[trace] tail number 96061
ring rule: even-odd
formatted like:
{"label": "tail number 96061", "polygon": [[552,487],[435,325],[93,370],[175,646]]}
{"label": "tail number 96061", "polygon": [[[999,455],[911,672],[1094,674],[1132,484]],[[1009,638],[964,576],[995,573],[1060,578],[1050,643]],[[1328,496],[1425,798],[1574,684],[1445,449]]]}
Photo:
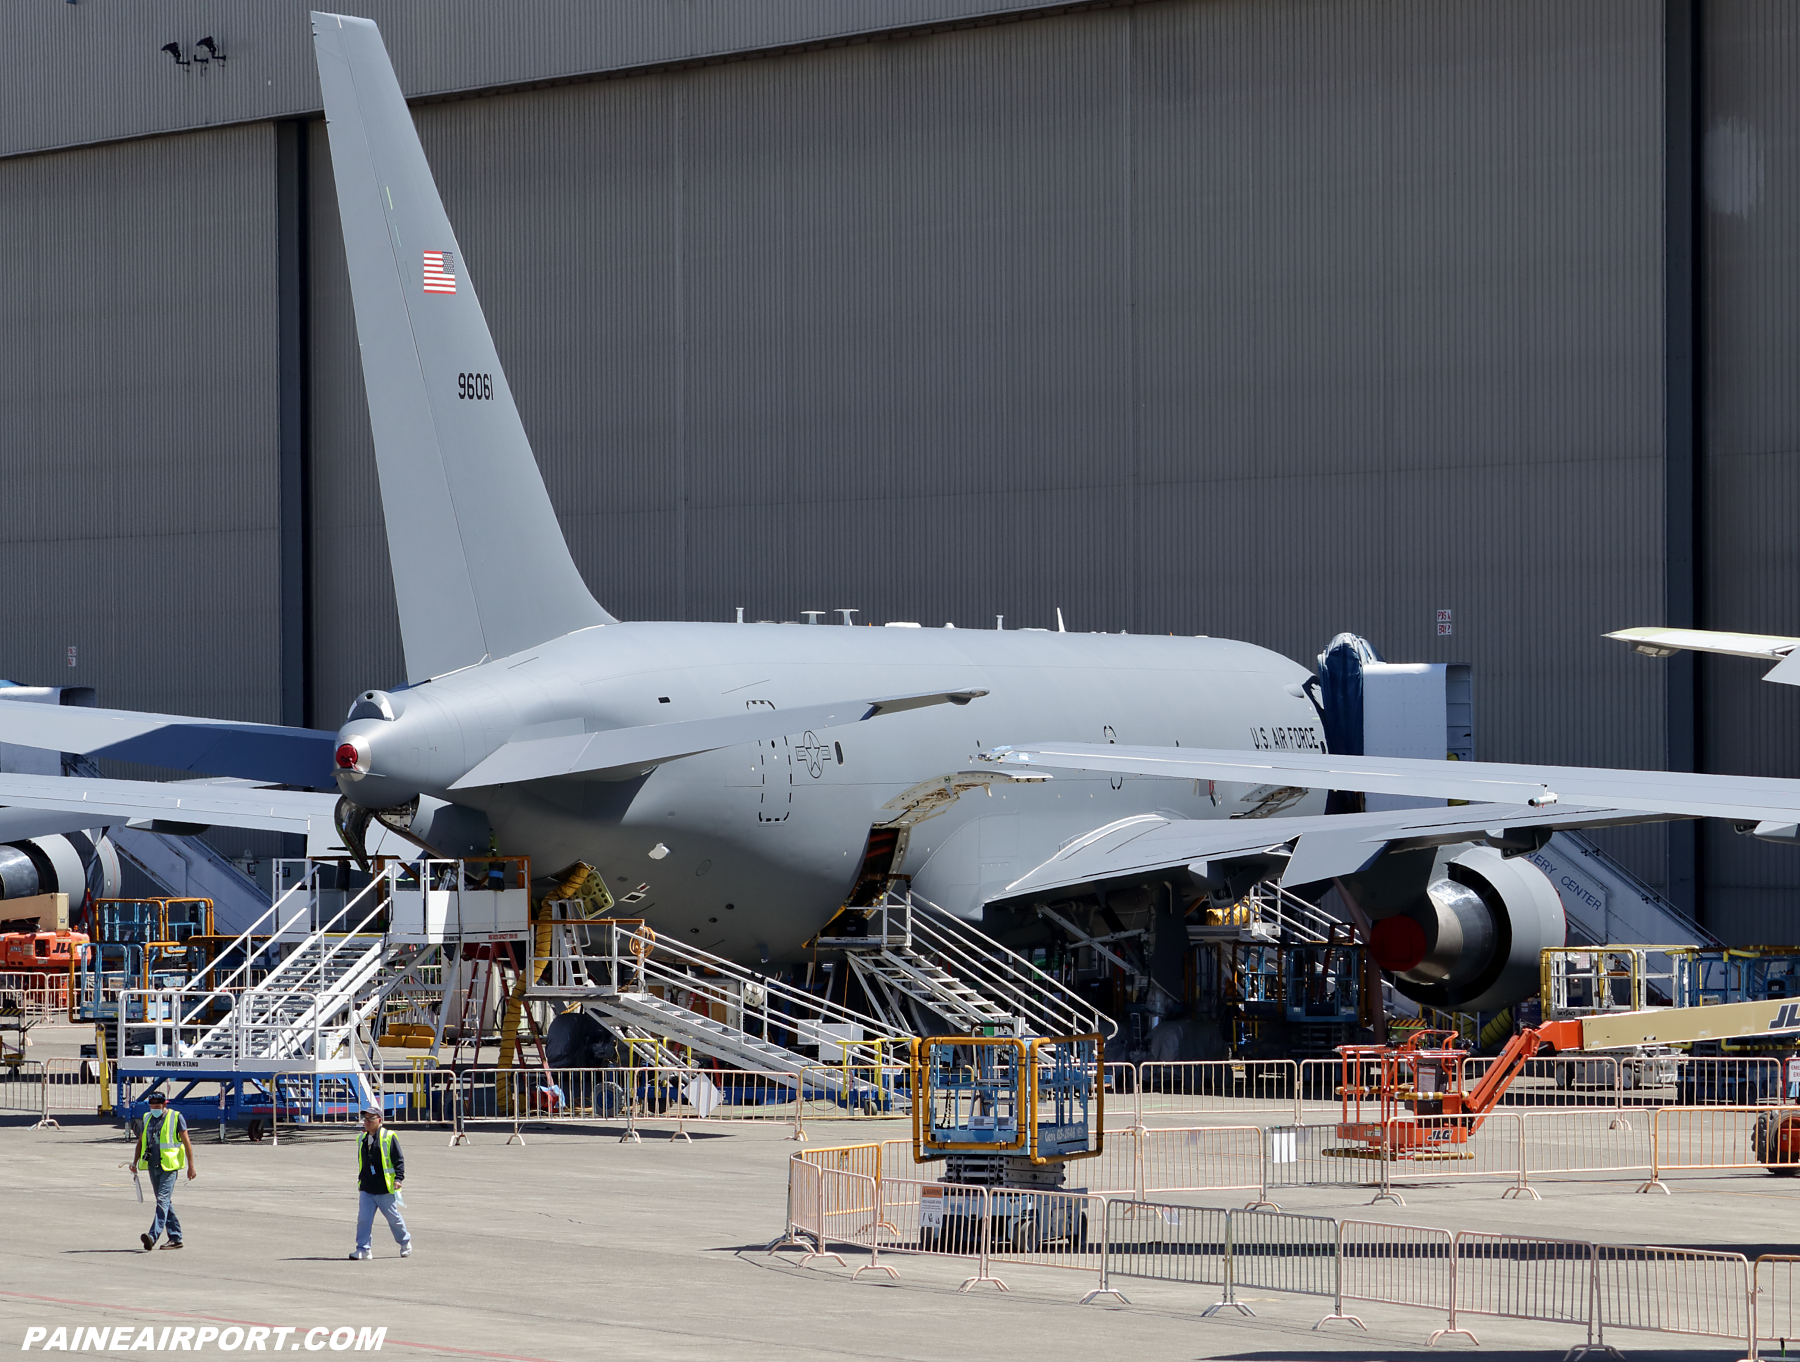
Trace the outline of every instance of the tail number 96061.
{"label": "tail number 96061", "polygon": [[459,389],[459,398],[469,400],[493,400],[493,383],[491,374],[471,373],[460,373],[458,377]]}

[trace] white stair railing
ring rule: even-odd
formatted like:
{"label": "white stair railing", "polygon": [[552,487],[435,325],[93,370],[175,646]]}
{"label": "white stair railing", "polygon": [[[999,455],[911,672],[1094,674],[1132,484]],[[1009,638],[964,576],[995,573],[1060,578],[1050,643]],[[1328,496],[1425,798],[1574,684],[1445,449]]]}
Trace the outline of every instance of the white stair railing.
{"label": "white stair railing", "polygon": [[[545,982],[532,987],[531,995],[543,997],[607,994],[648,994],[653,987],[688,992],[707,1007],[701,1015],[710,1020],[714,1005],[738,1015],[734,1030],[751,1042],[790,1053],[792,1048],[771,1037],[789,1032],[793,1045],[847,1046],[853,1065],[866,1066],[892,1062],[894,1042],[911,1038],[881,1019],[825,999],[730,960],[655,933],[641,922],[630,919],[591,919],[570,915],[580,906],[573,901],[551,903],[552,951]],[[823,1030],[829,1025],[856,1029],[860,1039]],[[534,958],[531,977],[539,972]],[[753,1022],[762,1034],[750,1031]]]}
{"label": "white stair railing", "polygon": [[[388,905],[380,891],[388,876],[377,876],[334,911],[320,910],[316,866],[309,866],[305,877],[289,893],[308,890],[303,910],[290,916],[282,934],[292,930],[304,917],[310,929],[285,958],[259,982],[234,995],[226,993],[224,986],[193,995],[200,1001],[184,1013],[183,1020],[195,1018],[202,1003],[229,998],[232,1011],[201,1038],[198,1049],[207,1049],[216,1036],[222,1043],[234,1034],[228,1024],[241,1008],[250,1019],[299,1008],[301,1017],[315,1016],[326,1003],[341,1003],[377,969],[384,942],[367,934],[370,926]],[[328,969],[342,957],[343,968],[334,975]],[[247,954],[244,964],[227,981],[250,966],[252,957]]]}
{"label": "white stair railing", "polygon": [[[313,911],[316,868],[309,864],[304,877],[274,898],[270,908],[240,933],[219,955],[225,959],[241,953],[242,961],[220,980],[203,989],[192,983],[174,995],[196,999],[203,1005],[221,997],[229,997],[250,987],[250,971],[270,947],[292,933]],[[179,1013],[179,1021],[186,1025],[196,1020],[197,1008]]]}
{"label": "white stair railing", "polygon": [[1331,938],[1333,930],[1346,924],[1273,881],[1263,881],[1254,886],[1246,897],[1264,920],[1270,921],[1287,935],[1309,943],[1327,943]]}
{"label": "white stair railing", "polygon": [[[902,912],[908,946],[901,950],[886,946],[879,954],[909,963],[920,960],[937,965],[955,980],[968,986],[1021,1027],[1021,1033],[1042,1036],[1093,1034],[1110,1035],[1117,1025],[1043,969],[917,893],[896,887],[871,921],[893,920],[896,907]],[[893,934],[890,926],[883,936]]]}

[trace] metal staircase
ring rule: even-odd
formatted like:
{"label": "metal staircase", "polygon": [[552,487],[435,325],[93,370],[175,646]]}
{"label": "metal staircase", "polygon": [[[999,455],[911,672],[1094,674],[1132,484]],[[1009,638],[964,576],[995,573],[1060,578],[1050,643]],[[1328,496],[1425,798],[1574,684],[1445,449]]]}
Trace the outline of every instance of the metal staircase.
{"label": "metal staircase", "polygon": [[1569,944],[1676,943],[1716,948],[1722,944],[1696,921],[1582,834],[1568,830],[1556,832],[1545,846],[1525,857],[1546,874],[1562,900],[1572,939]]}
{"label": "metal staircase", "polygon": [[874,907],[847,910],[838,922],[870,929],[818,943],[842,954],[873,1008],[870,1013],[656,933],[641,920],[596,916],[593,903],[569,898],[530,908],[525,863],[499,857],[471,862],[388,863],[354,893],[336,889],[331,862],[278,862],[279,898],[182,988],[132,991],[117,1020],[120,1077],[216,1083],[236,1094],[258,1085],[265,1108],[305,1089],[314,1112],[381,1101],[359,1036],[393,998],[420,1018],[435,1012],[432,1055],[443,1042],[459,976],[501,948],[522,965],[509,1007],[576,1003],[633,1043],[632,1067],[691,1070],[695,1053],[747,1070],[792,1075],[800,1092],[868,1110],[906,1109],[912,1039],[931,1033],[1055,1036],[1110,1032],[1113,1025],[1043,971],[955,917],[897,887]]}
{"label": "metal staircase", "polygon": [[510,884],[493,869],[518,858],[496,858],[480,865],[480,881],[459,862],[389,863],[354,893],[336,888],[330,863],[279,861],[277,884],[287,886],[271,906],[214,957],[214,963],[181,988],[134,991],[120,1011],[116,1049],[120,1079],[154,1077],[189,1083],[215,1081],[237,1101],[248,1084],[262,1088],[265,1105],[288,1103],[288,1094],[305,1087],[311,1108],[320,1107],[322,1086],[332,1088],[335,1103],[363,1107],[381,1101],[358,1031],[379,1014],[390,991],[416,989],[415,967],[435,952],[458,949],[465,934],[485,942],[525,942],[530,932],[525,870],[521,861]]}
{"label": "metal staircase", "polygon": [[[553,959],[539,973],[553,973],[559,982],[556,998],[585,998],[599,994],[601,982],[589,975],[587,965],[595,950],[591,927],[598,920],[567,916],[583,910],[582,900],[553,901],[546,907],[554,919],[550,926]],[[677,1068],[683,1065],[682,1057],[656,1031],[616,1010],[610,1011],[591,1001],[582,1009],[594,1016],[628,1044],[632,1061],[657,1068]],[[531,996],[546,996],[539,990],[532,990]]]}
{"label": "metal staircase", "polygon": [[185,1053],[190,1057],[211,1058],[238,1055],[270,1057],[310,1053],[331,1057],[346,1048],[349,1035],[379,1004],[379,991],[368,986],[388,962],[387,944],[380,934],[349,936],[317,936],[308,938],[254,989],[240,995],[232,1010]]}
{"label": "metal staircase", "polygon": [[[228,969],[204,972],[182,988],[148,993],[136,1024],[121,1016],[119,1051],[123,1072],[178,1074],[184,1081],[259,1075],[278,1088],[281,1075],[335,1074],[347,1082],[358,1104],[378,1101],[355,1032],[381,1006],[380,982],[389,964],[406,964],[419,948],[393,947],[375,923],[388,909],[387,879],[379,877],[351,896],[324,887],[316,864],[309,864],[305,873],[217,957],[233,963]],[[131,1051],[141,1045],[143,1058],[134,1061]]]}
{"label": "metal staircase", "polygon": [[[1021,1036],[1111,1035],[1117,1024],[1020,955],[898,883],[874,907],[845,910],[818,940],[821,949],[842,950],[850,969],[886,1025],[900,1033],[948,1030],[948,1034],[991,1034]],[[844,933],[846,927],[863,927],[859,934]]]}
{"label": "metal staircase", "polygon": [[1339,938],[1346,922],[1270,880],[1256,883],[1239,901],[1220,911],[1218,923],[1193,923],[1188,928],[1190,942],[1199,943],[1233,942],[1279,944],[1329,943]]}
{"label": "metal staircase", "polygon": [[657,1067],[691,1068],[671,1047],[680,1046],[744,1069],[795,1075],[796,1083],[849,1105],[886,1108],[905,1101],[893,1081],[910,1057],[910,1033],[701,949],[659,936],[640,920],[580,916],[585,907],[578,899],[547,903],[550,957],[531,969],[530,998],[577,1002],[640,1047],[639,1059]]}

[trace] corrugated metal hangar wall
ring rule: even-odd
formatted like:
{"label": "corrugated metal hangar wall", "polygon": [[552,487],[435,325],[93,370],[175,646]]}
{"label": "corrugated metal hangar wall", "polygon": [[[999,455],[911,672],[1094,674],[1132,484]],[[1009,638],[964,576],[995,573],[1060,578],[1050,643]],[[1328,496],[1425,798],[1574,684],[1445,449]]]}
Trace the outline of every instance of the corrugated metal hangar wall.
{"label": "corrugated metal hangar wall", "polygon": [[[1102,6],[959,0],[838,6],[553,0],[513,7],[393,0],[356,7],[382,23],[574,555],[600,600],[624,618],[798,618],[802,609],[858,606],[862,619],[1044,626],[1235,635],[1305,659],[1342,628],[1365,633],[1392,659],[1473,662],[1481,757],[1800,774],[1800,698],[1737,661],[1652,663],[1598,637],[1623,624],[1669,622],[1782,633],[1800,629],[1793,532],[1800,450],[1795,230],[1800,224],[1800,12],[1782,0],[1171,0]],[[11,78],[0,133],[0,342],[10,380],[0,398],[0,675],[97,685],[103,704],[334,725],[354,692],[402,673],[382,523],[304,5],[86,1],[11,7],[0,19],[10,50],[66,54]],[[1727,940],[1794,940],[1800,859],[1725,830],[1613,833],[1611,845],[1677,898],[1693,898]],[[230,65],[180,69],[158,48],[215,33]]]}

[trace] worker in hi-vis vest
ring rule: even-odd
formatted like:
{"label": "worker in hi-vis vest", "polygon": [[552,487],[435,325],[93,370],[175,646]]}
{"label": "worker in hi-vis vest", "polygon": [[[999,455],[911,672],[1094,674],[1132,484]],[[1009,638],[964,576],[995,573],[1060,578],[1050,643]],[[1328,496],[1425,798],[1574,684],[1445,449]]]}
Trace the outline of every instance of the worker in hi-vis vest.
{"label": "worker in hi-vis vest", "polygon": [[136,1167],[147,1172],[153,1188],[156,1209],[150,1230],[139,1237],[145,1251],[155,1249],[166,1228],[168,1240],[160,1246],[164,1249],[180,1249],[183,1245],[182,1227],[172,1205],[173,1190],[179,1174],[184,1167],[190,1180],[196,1176],[191,1142],[185,1117],[167,1107],[165,1093],[154,1089],[147,1097],[148,1106],[139,1135]]}
{"label": "worker in hi-vis vest", "polygon": [[372,1225],[377,1210],[385,1218],[403,1257],[411,1255],[412,1242],[400,1210],[403,1201],[400,1189],[405,1177],[404,1160],[400,1146],[392,1131],[384,1127],[381,1112],[374,1110],[363,1112],[363,1131],[357,1143],[359,1200],[356,1246],[348,1256],[352,1260],[372,1259]]}

